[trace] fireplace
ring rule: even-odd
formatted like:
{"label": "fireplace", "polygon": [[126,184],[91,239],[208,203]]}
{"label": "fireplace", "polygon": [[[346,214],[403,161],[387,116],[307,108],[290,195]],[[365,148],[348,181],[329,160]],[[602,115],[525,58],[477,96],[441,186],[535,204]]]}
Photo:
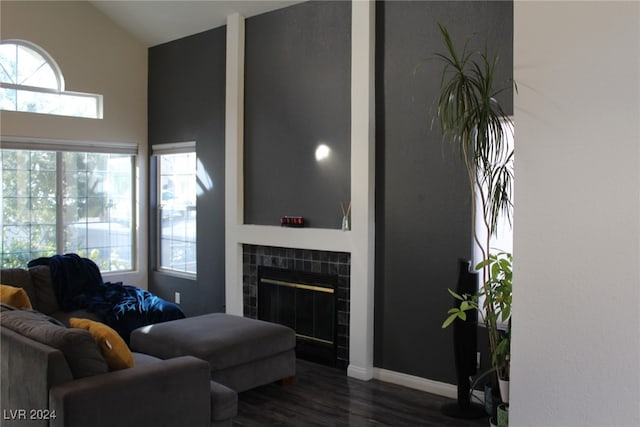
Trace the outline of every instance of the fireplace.
{"label": "fireplace", "polygon": [[339,276],[319,273],[313,273],[262,266],[258,268],[258,319],[264,320],[285,325],[296,331],[296,355],[301,358],[334,367],[336,363],[336,290]]}
{"label": "fireplace", "polygon": [[[298,335],[297,350],[298,356],[346,370],[349,362],[350,278],[350,253],[299,249],[244,244],[243,249],[243,294],[244,316],[258,318],[265,316],[274,316],[270,309],[266,309],[260,298],[274,298],[258,288],[264,287],[271,293],[278,291],[286,302],[285,307],[285,313],[280,315],[286,320],[288,327],[294,322],[300,322],[301,329],[292,326]],[[318,317],[304,310],[297,320],[291,312],[286,312],[293,307],[296,297],[303,303],[315,304],[317,316],[331,309],[332,324],[324,322],[313,325],[307,324]],[[306,286],[315,287],[313,295]],[[262,279],[266,279],[263,284],[258,283]],[[278,276],[273,278],[274,271]],[[292,284],[306,285],[301,287]]]}

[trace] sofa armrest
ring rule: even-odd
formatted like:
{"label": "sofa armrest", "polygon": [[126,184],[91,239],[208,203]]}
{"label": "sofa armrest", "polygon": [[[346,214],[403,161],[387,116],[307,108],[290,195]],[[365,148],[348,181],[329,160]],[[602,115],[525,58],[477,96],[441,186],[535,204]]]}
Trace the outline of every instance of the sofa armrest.
{"label": "sofa armrest", "polygon": [[189,356],[185,356],[100,375],[79,379],[50,388],[49,401],[49,409],[55,412],[55,418],[51,422],[51,426],[77,427],[88,426],[96,427],[187,426],[209,426],[211,421],[209,366],[208,362]]}

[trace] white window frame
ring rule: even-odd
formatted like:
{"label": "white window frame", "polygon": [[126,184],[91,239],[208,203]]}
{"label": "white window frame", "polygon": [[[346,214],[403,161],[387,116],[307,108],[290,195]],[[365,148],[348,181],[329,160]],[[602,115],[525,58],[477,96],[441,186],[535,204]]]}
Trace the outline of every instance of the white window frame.
{"label": "white window frame", "polygon": [[[161,241],[162,235],[162,219],[161,217],[162,211],[160,207],[161,203],[161,195],[162,191],[161,184],[161,172],[159,156],[170,154],[191,153],[196,153],[196,141],[181,142],[158,144],[152,146],[152,156],[156,157],[156,206],[156,249],[155,257],[156,271],[169,275],[193,280],[197,279],[197,251],[196,254],[196,273],[161,267],[162,245]],[[197,225],[196,227],[196,246],[197,244]],[[195,210],[197,215],[197,204],[196,202]],[[195,173],[197,178],[197,169]],[[197,158],[196,165],[198,165]]]}
{"label": "white window frame", "polygon": [[8,111],[27,112],[37,114],[43,114],[84,118],[93,119],[103,119],[103,96],[99,94],[65,91],[65,84],[62,72],[55,60],[45,50],[33,43],[23,40],[11,39],[0,41],[0,45],[14,45],[28,49],[36,53],[42,57],[45,62],[51,69],[57,81],[57,88],[42,87],[18,84],[0,81],[0,87],[21,92],[26,92],[49,95],[57,95],[62,98],[69,97],[74,97],[89,98],[95,101],[95,105],[96,112],[95,116],[91,115],[82,115],[70,114],[60,111],[52,113],[37,111],[31,111],[19,109],[20,105],[17,102],[14,109],[6,109],[2,108],[3,111]]}
{"label": "white window frame", "polygon": [[[139,228],[140,207],[137,202],[139,190],[141,188],[139,175],[137,171],[139,167],[139,144],[96,141],[82,141],[1,136],[0,141],[1,149],[64,152],[102,153],[113,154],[127,154],[132,156],[132,177],[131,202],[133,207],[132,218],[132,241],[131,245],[132,259],[131,269],[106,272],[102,276],[112,281],[127,281],[131,275],[139,273],[140,262],[144,262],[139,251],[141,234]],[[56,214],[59,222],[62,217],[63,204],[58,202]],[[58,184],[55,197],[60,201],[62,195],[59,184],[62,177],[58,174]],[[59,233],[57,231],[57,247],[61,249]],[[146,288],[146,284],[142,287]]]}

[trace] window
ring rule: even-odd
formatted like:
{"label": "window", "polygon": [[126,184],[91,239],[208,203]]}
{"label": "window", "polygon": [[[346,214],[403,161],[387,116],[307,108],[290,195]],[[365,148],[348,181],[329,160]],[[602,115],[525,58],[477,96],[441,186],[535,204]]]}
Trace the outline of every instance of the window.
{"label": "window", "polygon": [[135,262],[134,249],[134,155],[128,154],[9,148],[0,150],[2,185],[1,211],[2,239],[1,266],[6,267],[25,267],[30,259],[62,253],[75,252],[96,262],[102,272],[133,270]]}
{"label": "window", "polygon": [[[496,234],[490,238],[490,247],[492,248],[492,252],[501,251],[512,253],[513,247],[513,228],[510,220],[503,215],[499,219]],[[514,150],[514,132],[513,123],[503,122],[504,135],[506,135],[506,141],[509,150]],[[513,172],[513,159],[511,159],[509,169]],[[511,192],[511,200],[514,201],[514,192],[512,187]],[[482,227],[480,223],[478,223],[478,227]]]}
{"label": "window", "polygon": [[43,50],[28,42],[12,40],[0,42],[0,109],[5,110],[100,119],[102,118],[102,95],[65,91],[63,75],[54,60]]}
{"label": "window", "polygon": [[[489,243],[491,253],[502,251],[511,253],[513,246],[513,229],[510,220],[503,215],[501,215],[498,220],[496,234],[491,236]],[[483,218],[482,208],[478,205],[475,215],[475,230],[481,242],[485,241],[487,233]],[[514,132],[513,123],[507,122],[503,122],[503,131],[506,138],[506,143],[509,150],[513,150],[514,146]],[[474,241],[474,265],[483,260],[481,250]],[[513,174],[513,157],[508,165]],[[513,187],[511,193],[511,200],[514,200]],[[478,192],[476,197],[480,197]]]}
{"label": "window", "polygon": [[[512,253],[513,249],[513,227],[510,219],[502,215],[498,219],[496,233],[490,237],[489,244],[489,249],[490,253],[494,253],[503,252]],[[475,230],[481,242],[486,241],[487,230],[484,222],[482,208],[478,206],[475,215]],[[514,150],[514,130],[512,122],[503,122],[503,131],[506,138],[506,143],[509,151]],[[483,260],[482,250],[474,241],[474,266]],[[513,175],[513,157],[507,164]],[[514,190],[512,187],[511,192],[511,200],[514,201]],[[478,283],[479,288],[482,289],[482,278]],[[484,272],[480,271],[480,278],[484,277]]]}
{"label": "window", "polygon": [[196,152],[182,152],[186,150],[193,150],[195,146],[192,142],[184,144],[168,144],[162,149],[157,148],[163,146],[153,146],[157,158],[158,216],[158,268],[161,270],[192,275],[197,274],[196,243]]}

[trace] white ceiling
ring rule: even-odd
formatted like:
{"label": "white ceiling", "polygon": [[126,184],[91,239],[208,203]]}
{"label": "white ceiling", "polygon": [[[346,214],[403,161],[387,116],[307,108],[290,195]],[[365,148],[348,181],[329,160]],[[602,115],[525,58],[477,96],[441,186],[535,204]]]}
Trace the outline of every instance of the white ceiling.
{"label": "white ceiling", "polygon": [[225,25],[227,16],[237,12],[245,17],[249,17],[298,3],[303,0],[226,0],[174,1],[142,0],[131,1],[87,0],[93,5],[117,24],[136,37],[148,47],[153,46]]}

